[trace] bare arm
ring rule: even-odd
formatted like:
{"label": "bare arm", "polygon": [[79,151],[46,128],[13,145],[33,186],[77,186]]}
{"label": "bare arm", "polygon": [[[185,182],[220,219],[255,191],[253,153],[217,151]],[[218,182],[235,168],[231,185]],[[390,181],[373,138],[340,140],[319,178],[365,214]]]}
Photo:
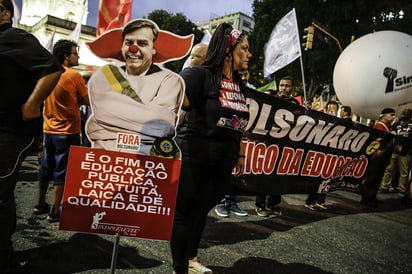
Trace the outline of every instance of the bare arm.
{"label": "bare arm", "polygon": [[23,104],[21,108],[22,110],[23,120],[28,121],[26,120],[34,119],[40,117],[41,113],[40,112],[40,108],[43,102],[51,92],[57,83],[59,79],[62,72],[60,71],[46,75],[39,79],[32,93],[28,99],[25,104]]}
{"label": "bare arm", "polygon": [[242,175],[243,175],[245,164],[245,149],[242,141],[241,140],[240,147],[239,155],[238,160],[235,169],[235,177],[239,177]]}
{"label": "bare arm", "polygon": [[190,104],[189,99],[188,99],[186,94],[184,95],[183,106],[184,108],[188,109],[190,108]]}

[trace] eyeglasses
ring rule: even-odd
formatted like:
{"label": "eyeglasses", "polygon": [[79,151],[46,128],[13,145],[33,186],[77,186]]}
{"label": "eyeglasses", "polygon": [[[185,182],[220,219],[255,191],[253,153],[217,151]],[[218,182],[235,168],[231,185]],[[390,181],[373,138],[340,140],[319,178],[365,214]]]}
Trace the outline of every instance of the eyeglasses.
{"label": "eyeglasses", "polygon": [[71,52],[71,54],[73,54],[77,56],[79,55],[78,52]]}

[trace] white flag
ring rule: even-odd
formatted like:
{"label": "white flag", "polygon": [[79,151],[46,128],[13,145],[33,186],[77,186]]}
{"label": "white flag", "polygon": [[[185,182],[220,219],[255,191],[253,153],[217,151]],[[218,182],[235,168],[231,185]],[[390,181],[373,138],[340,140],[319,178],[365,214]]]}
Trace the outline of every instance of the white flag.
{"label": "white flag", "polygon": [[274,28],[266,45],[265,52],[264,73],[264,77],[266,77],[278,70],[284,67],[298,58],[301,54],[300,42],[297,21],[295,10],[294,8],[278,22]]}
{"label": "white flag", "polygon": [[51,53],[53,52],[54,41],[54,37],[55,37],[56,30],[55,29],[50,38],[44,47]]}
{"label": "white flag", "polygon": [[14,9],[13,23],[13,27],[18,27],[18,24],[20,20],[21,14],[19,8],[16,4],[14,0],[12,2]]}
{"label": "white flag", "polygon": [[[75,42],[78,43],[80,38],[81,30],[82,23],[84,14],[84,10],[83,10],[79,21],[76,25],[75,29],[73,31],[68,37],[67,39]],[[84,0],[83,5],[84,6],[86,2],[86,0]]]}

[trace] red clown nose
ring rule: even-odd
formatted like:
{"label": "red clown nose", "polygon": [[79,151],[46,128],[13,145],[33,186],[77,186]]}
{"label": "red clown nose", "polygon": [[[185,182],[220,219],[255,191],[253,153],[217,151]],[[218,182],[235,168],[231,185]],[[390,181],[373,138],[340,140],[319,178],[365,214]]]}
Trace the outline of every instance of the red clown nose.
{"label": "red clown nose", "polygon": [[134,45],[130,45],[128,49],[130,52],[135,53],[139,50],[138,46],[133,44]]}

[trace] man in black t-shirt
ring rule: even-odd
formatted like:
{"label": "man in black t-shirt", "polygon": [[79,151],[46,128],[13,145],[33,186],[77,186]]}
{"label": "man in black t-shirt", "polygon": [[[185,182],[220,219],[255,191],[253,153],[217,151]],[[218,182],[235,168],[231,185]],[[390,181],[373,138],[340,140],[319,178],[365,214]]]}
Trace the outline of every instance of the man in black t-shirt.
{"label": "man in black t-shirt", "polygon": [[11,238],[16,226],[16,208],[14,196],[14,191],[17,180],[17,173],[21,163],[24,159],[26,152],[33,142],[34,138],[40,136],[42,131],[40,118],[41,114],[41,105],[43,101],[49,94],[57,82],[63,69],[55,58],[44,48],[40,44],[34,36],[23,30],[11,27],[14,10],[12,0],[0,0],[0,81],[2,85],[2,90],[0,102],[0,215],[1,222],[0,229],[0,273],[14,273],[13,264],[13,251]]}

